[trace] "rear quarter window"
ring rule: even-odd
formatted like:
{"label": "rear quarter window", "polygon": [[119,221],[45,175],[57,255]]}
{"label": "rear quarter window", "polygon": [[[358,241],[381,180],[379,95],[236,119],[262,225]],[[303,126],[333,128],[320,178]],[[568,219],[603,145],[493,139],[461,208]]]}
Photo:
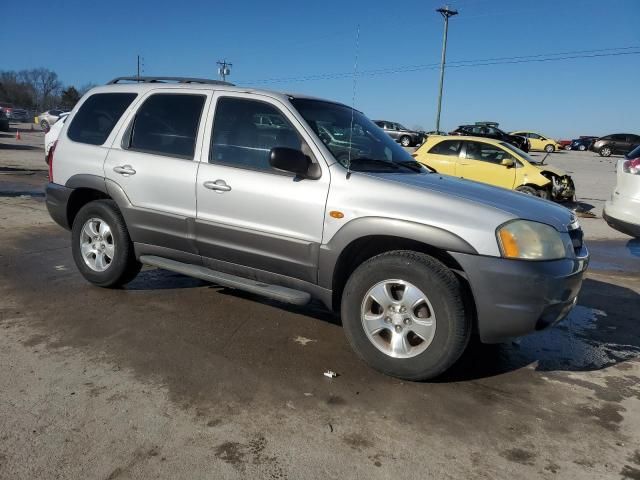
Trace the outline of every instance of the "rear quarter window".
{"label": "rear quarter window", "polygon": [[68,129],[67,136],[72,140],[76,142],[97,145],[102,145],[106,141],[114,127],[124,112],[136,97],[136,93],[97,93],[88,98],[80,107]]}

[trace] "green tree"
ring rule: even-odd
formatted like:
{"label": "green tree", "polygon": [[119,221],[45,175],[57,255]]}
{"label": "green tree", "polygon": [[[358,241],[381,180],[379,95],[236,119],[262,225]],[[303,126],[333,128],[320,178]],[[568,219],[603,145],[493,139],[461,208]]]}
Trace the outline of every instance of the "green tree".
{"label": "green tree", "polygon": [[70,109],[74,107],[76,103],[80,100],[81,96],[77,89],[71,86],[62,91],[61,98],[61,103],[63,107]]}

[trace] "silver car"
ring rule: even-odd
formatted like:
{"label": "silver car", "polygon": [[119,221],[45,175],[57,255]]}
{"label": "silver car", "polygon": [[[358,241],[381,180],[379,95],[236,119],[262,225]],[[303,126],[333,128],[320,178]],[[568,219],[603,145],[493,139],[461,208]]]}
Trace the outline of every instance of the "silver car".
{"label": "silver car", "polygon": [[120,78],[88,92],[71,112],[50,155],[50,174],[46,202],[53,220],[71,231],[72,251],[77,268],[91,284],[114,288],[133,280],[143,263],[302,306],[315,298],[341,315],[345,333],[353,349],[371,366],[387,374],[410,380],[430,379],[446,371],[461,356],[473,334],[490,344],[546,328],[563,319],[575,305],[589,258],[577,220],[568,209],[534,197],[465,180],[430,173],[364,115],[345,105],[315,98],[240,87],[217,81],[163,77],[145,78],[138,84],[134,78]]}

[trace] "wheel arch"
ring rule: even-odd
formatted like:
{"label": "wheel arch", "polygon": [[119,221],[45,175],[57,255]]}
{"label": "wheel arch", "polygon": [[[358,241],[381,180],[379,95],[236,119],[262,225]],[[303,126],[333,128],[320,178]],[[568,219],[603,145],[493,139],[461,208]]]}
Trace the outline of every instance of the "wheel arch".
{"label": "wheel arch", "polygon": [[341,228],[327,244],[321,247],[320,254],[318,282],[320,286],[332,291],[332,309],[338,310],[343,289],[349,276],[363,262],[382,253],[395,250],[410,250],[428,254],[437,259],[463,278],[464,273],[461,267],[449,253],[450,251],[477,254],[475,248],[458,236],[441,228],[405,221],[375,217],[367,217],[354,220]]}
{"label": "wheel arch", "polygon": [[67,181],[65,186],[73,190],[67,203],[66,214],[66,220],[70,229],[77,214],[82,207],[91,201],[103,199],[115,201],[121,212],[126,205],[130,203],[121,187],[114,182],[99,176],[84,174],[80,174],[70,177]]}

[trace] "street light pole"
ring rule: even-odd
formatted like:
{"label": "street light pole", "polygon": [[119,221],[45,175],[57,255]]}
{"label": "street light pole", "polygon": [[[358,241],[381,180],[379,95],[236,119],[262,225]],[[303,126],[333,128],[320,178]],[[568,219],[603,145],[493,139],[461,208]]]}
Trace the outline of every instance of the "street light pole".
{"label": "street light pole", "polygon": [[451,10],[447,5],[446,7],[435,10],[442,15],[444,19],[444,29],[442,51],[440,73],[439,89],[436,122],[436,132],[440,132],[440,126],[441,110],[443,89],[444,75],[446,59],[446,52],[448,32],[449,17],[459,14],[457,10]]}

